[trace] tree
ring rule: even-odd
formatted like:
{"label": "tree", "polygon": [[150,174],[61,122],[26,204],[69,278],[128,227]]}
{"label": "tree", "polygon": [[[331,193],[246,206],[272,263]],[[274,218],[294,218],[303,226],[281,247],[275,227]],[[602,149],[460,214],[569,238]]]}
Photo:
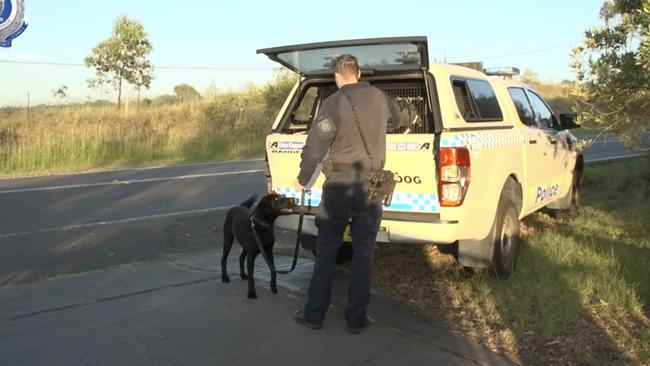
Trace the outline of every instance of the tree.
{"label": "tree", "polygon": [[294,86],[297,80],[295,74],[286,69],[276,69],[274,72],[274,79],[265,85],[262,91],[263,96],[266,107],[266,113],[271,117],[275,116],[281,107],[290,91]]}
{"label": "tree", "polygon": [[576,108],[582,121],[592,121],[619,135],[622,140],[630,145],[640,143],[650,128],[650,0],[606,0],[599,12],[604,24],[586,31],[583,44],[574,48],[572,66],[576,74],[577,81],[572,93],[579,99]]}
{"label": "tree", "polygon": [[155,97],[152,101],[152,104],[155,105],[171,104],[176,102],[176,96],[172,95],[163,95]]}
{"label": "tree", "polygon": [[62,100],[67,98],[68,96],[68,87],[64,85],[52,90],[52,93],[55,98],[58,98]]}
{"label": "tree", "polygon": [[200,94],[195,88],[188,84],[180,84],[174,87],[174,93],[176,94],[178,101],[184,102],[185,101],[197,100],[201,98]]}
{"label": "tree", "polygon": [[86,66],[95,68],[95,78],[87,80],[90,87],[98,87],[104,85],[111,85],[118,92],[118,109],[121,104],[123,83],[132,84],[139,92],[142,87],[149,88],[153,78],[153,67],[148,58],[153,48],[150,42],[142,24],[125,16],[121,16],[114,23],[111,37],[97,44],[85,59]]}
{"label": "tree", "polygon": [[536,86],[540,84],[540,82],[539,77],[537,73],[530,69],[527,69],[521,74],[520,79],[522,82],[531,86]]}

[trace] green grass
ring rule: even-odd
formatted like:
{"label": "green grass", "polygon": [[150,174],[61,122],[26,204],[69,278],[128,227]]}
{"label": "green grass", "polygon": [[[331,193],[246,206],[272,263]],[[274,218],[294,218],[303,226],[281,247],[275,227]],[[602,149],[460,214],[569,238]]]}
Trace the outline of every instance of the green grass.
{"label": "green grass", "polygon": [[449,258],[441,256],[433,246],[413,247],[378,247],[374,285],[413,304],[423,311],[445,320],[454,327],[519,361],[535,364],[562,363],[608,364],[647,363],[650,358],[650,225],[650,158],[646,158],[601,166],[587,166],[583,186],[583,206],[578,217],[570,221],[557,221],[544,214],[538,213],[526,219],[523,229],[523,239],[516,270],[510,278],[501,281],[489,274],[465,275]]}
{"label": "green grass", "polygon": [[218,160],[258,156],[263,153],[264,136],[268,131],[272,118],[261,112],[257,106],[237,114],[231,113],[232,106],[219,106],[227,101],[187,103],[153,107],[144,107],[127,115],[113,106],[93,107],[43,107],[33,110],[29,123],[25,120],[23,113],[0,114],[0,176],[84,170],[120,166],[135,166],[163,162],[172,162]]}

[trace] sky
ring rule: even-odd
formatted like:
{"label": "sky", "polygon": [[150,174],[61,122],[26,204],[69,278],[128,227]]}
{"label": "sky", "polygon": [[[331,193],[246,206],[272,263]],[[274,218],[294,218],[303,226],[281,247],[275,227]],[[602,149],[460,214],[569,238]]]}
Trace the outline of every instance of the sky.
{"label": "sky", "polygon": [[[262,48],[295,44],[348,39],[405,36],[427,36],[430,62],[452,62],[483,61],[486,67],[511,66],[534,71],[541,80],[550,82],[574,78],[569,66],[571,49],[582,41],[586,29],[600,24],[599,13],[603,0],[533,0],[379,1],[349,1],[331,0],[324,2],[294,1],[226,1],[204,0],[187,1],[117,0],[108,1],[80,0],[49,1],[45,0],[24,0],[27,29],[9,48],[0,48],[0,106],[26,105],[28,92],[31,105],[63,102],[53,97],[52,90],[64,85],[68,87],[70,97],[64,102],[79,102],[98,99],[116,99],[116,93],[109,89],[93,90],[86,86],[94,71],[82,65],[84,58],[96,44],[110,36],[113,22],[122,14],[142,23],[154,47],[150,59],[157,68],[150,90],[143,92],[143,98],[172,93],[175,85],[188,82],[202,94],[212,84],[222,91],[235,90],[270,81],[278,65],[255,51]],[[135,97],[135,90],[126,90],[127,97]]]}

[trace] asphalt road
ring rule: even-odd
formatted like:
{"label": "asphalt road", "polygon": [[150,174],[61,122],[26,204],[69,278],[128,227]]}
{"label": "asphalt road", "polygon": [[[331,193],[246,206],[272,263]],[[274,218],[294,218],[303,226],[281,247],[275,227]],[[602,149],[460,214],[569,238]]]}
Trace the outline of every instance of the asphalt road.
{"label": "asphalt road", "polygon": [[266,188],[262,160],[253,160],[178,166],[149,169],[127,170],[69,175],[0,180],[0,286],[34,281],[61,274],[83,272],[118,264],[148,261],[173,254],[217,248],[222,238],[210,228],[223,222],[226,209],[241,202],[254,193],[262,194]]}
{"label": "asphalt road", "polygon": [[[218,248],[221,241],[220,234],[210,230],[214,226],[221,227],[226,209],[241,202],[254,193],[261,194],[266,190],[263,160],[248,160],[153,168],[0,180],[0,287],[38,280],[62,274],[83,272],[119,264],[150,261],[178,254]],[[628,150],[610,136],[599,139],[585,151],[586,162],[597,162],[606,159],[633,155],[639,153]],[[291,245],[287,239],[278,243]]]}
{"label": "asphalt road", "polygon": [[[628,149],[612,134],[591,134],[580,136],[580,139],[591,140],[591,144],[585,150],[584,156],[587,163],[596,163],[613,159],[629,157],[647,153],[650,151],[650,145],[634,149]],[[650,144],[650,137],[645,140]]]}

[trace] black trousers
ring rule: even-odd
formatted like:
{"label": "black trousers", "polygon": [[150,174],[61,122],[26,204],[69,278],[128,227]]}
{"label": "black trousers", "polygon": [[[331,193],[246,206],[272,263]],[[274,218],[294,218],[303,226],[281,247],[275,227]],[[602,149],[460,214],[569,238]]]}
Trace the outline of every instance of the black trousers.
{"label": "black trousers", "polygon": [[366,316],[366,308],[369,303],[370,295],[370,276],[374,245],[382,214],[382,204],[370,204],[366,201],[364,185],[360,183],[339,183],[326,181],[323,187],[322,201],[315,221],[319,229],[316,245],[316,259],[308,293],[308,300],[305,306],[305,317],[310,323],[321,324],[330,305],[332,284],[336,263],[337,252],[342,242],[344,232],[346,225],[350,224],[354,254],[351,266],[348,289],[348,300],[345,312],[345,319],[350,326],[358,326]]}

